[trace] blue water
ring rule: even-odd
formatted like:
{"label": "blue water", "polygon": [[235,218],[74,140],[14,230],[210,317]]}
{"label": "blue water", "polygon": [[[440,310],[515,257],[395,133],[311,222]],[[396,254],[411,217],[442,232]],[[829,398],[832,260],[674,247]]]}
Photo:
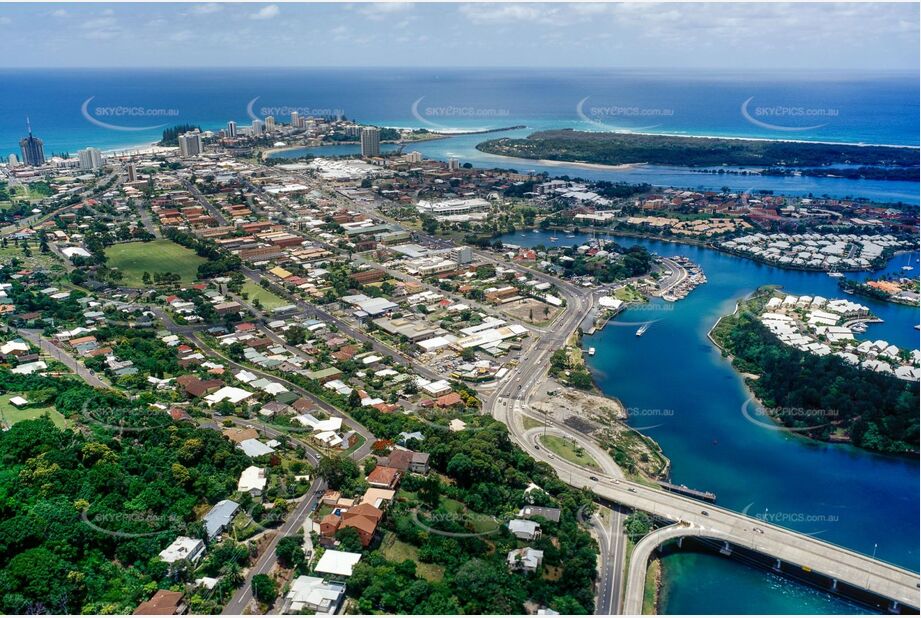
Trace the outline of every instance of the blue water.
{"label": "blue water", "polygon": [[[9,92],[16,94],[0,100],[0,153],[18,152],[17,141],[24,133],[25,117],[30,115],[35,134],[45,141],[47,153],[73,152],[88,145],[109,149],[147,144],[159,138],[162,127],[138,131],[114,130],[94,125],[80,113],[85,101],[90,118],[125,128],[192,123],[207,129],[222,129],[228,120],[249,124],[248,104],[256,117],[272,113],[281,121],[288,121],[287,109],[295,108],[305,113],[336,113],[377,125],[442,129],[481,129],[523,124],[529,129],[514,133],[524,135],[536,129],[571,127],[586,130],[630,130],[675,134],[794,139],[919,146],[919,91],[917,75],[686,72],[602,70],[329,69],[71,70],[1,70],[0,77]],[[836,179],[776,179],[701,175],[683,169],[650,167],[624,172],[572,169],[565,174],[686,187],[749,189],[771,189],[793,194],[861,196],[884,201],[918,202],[918,183],[855,181]],[[472,147],[489,136],[470,136],[422,145],[418,149],[432,158],[456,155],[475,164],[552,171],[559,169],[479,154]],[[769,118],[774,125],[792,128],[822,124],[808,131],[779,131],[752,124],[742,115],[742,103],[751,98],[748,114],[758,120],[758,107],[777,107],[834,112],[821,118],[790,115]],[[105,115],[96,108],[123,107],[121,115]],[[140,107],[146,115],[125,115]]]}
{"label": "blue water", "polygon": [[[467,135],[413,144],[403,150],[417,150],[426,158],[444,160],[453,157],[481,168],[515,169],[519,171],[545,172],[554,176],[566,175],[591,180],[605,180],[617,182],[648,183],[652,185],[716,191],[726,188],[736,192],[769,191],[779,194],[798,196],[826,196],[838,198],[865,198],[880,202],[919,203],[919,183],[906,181],[852,180],[843,178],[751,176],[730,174],[718,175],[696,172],[691,169],[671,166],[641,165],[623,169],[603,169],[583,167],[564,163],[548,165],[529,160],[498,156],[478,151],[476,145],[486,140],[501,137],[526,137],[534,129],[523,129],[484,135]],[[310,148],[299,148],[277,153],[277,158],[297,158],[305,155],[333,157],[360,154],[358,145],[335,145]],[[381,146],[384,152],[396,150],[397,145],[385,144]]]}
{"label": "blue water", "polygon": [[[440,129],[481,129],[523,124],[529,128],[508,134],[521,137],[536,129],[630,130],[659,133],[919,145],[919,88],[917,75],[854,75],[572,70],[262,69],[232,70],[0,70],[8,96],[0,98],[0,155],[17,152],[27,115],[49,153],[73,152],[87,146],[116,150],[159,140],[162,127],[133,131],[123,129],[189,123],[216,130],[231,120],[248,125],[252,114],[288,119],[278,108],[296,108],[306,115],[342,112],[346,117],[378,125]],[[765,282],[783,285],[792,292],[835,296],[835,282],[823,275],[780,270],[702,249],[646,243],[654,249],[687,255],[702,265],[711,281],[666,312],[659,303],[625,313],[624,320],[660,318],[640,340],[627,328],[608,328],[590,341],[599,351],[591,363],[601,388],[635,408],[673,410],[646,431],[658,440],[674,464],[674,480],[717,493],[721,504],[740,510],[825,517],[823,524],[787,523],[826,539],[869,553],[910,567],[918,568],[918,462],[864,453],[848,447],[813,443],[746,422],[739,410],[747,396],[742,381],[705,339],[706,330],[741,297]],[[541,171],[582,177],[710,189],[759,190],[918,203],[919,183],[702,175],[678,168],[638,167],[628,171],[593,170],[505,159],[476,152],[474,145],[492,136],[461,136],[414,146],[430,158],[457,156],[476,165]],[[813,612],[848,611],[849,606],[832,599],[819,601],[812,591],[792,584],[781,585],[783,600],[767,590],[763,576],[747,570],[716,567],[677,556],[669,560],[667,585],[676,590],[722,590],[732,594],[669,595],[666,612],[771,610]],[[867,335],[917,347],[918,310],[864,301],[887,321],[871,328]],[[741,113],[741,105],[753,96],[750,113],[761,105],[833,110],[822,119],[789,116],[772,120],[789,128],[823,125],[806,131],[779,131],[752,124]],[[92,119],[120,126],[123,130],[105,129],[84,118],[80,107],[92,96],[86,111]],[[779,605],[744,603],[749,598],[774,598]],[[120,107],[122,114],[103,116],[97,108]],[[516,242],[538,241],[537,233]]]}
{"label": "blue water", "polygon": [[[919,529],[917,511],[919,500],[919,461],[870,453],[849,446],[820,443],[748,421],[741,410],[749,396],[742,379],[705,336],[719,316],[732,312],[736,301],[764,284],[778,284],[791,293],[841,297],[835,279],[820,273],[784,270],[700,247],[620,237],[624,245],[640,244],[662,255],[684,255],[700,265],[710,281],[676,304],[655,299],[647,306],[626,311],[598,334],[586,338],[584,346],[594,346],[598,353],[588,361],[598,385],[606,393],[620,398],[626,407],[643,411],[630,423],[657,440],[672,463],[673,481],[717,493],[719,505],[753,514],[765,514],[778,523],[915,570],[919,569]],[[673,590],[662,609],[670,613],[735,612],[739,607],[756,608],[743,602],[750,595],[765,595],[768,578],[757,570],[718,567],[721,595],[689,595],[676,591],[705,589],[714,578],[710,561],[678,555],[666,561],[666,587]],[[859,298],[885,323],[870,326],[864,338],[884,338],[902,347],[919,348],[919,309]],[[793,612],[825,613],[828,603],[842,603],[790,582],[777,602]],[[529,232],[506,236],[504,241],[525,246],[551,245],[550,234]],[[894,258],[884,271],[897,272],[910,260],[917,266],[918,253]],[[635,336],[636,325],[617,327],[619,321],[633,323],[657,319],[640,339]],[[559,245],[586,241],[585,234],[570,238],[557,232]],[[847,611],[847,603],[835,611]]]}

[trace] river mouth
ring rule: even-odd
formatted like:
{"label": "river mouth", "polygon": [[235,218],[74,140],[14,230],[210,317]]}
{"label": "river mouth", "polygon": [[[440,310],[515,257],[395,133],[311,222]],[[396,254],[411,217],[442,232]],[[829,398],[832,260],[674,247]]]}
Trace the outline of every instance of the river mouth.
{"label": "river mouth", "polygon": [[[846,445],[825,443],[749,422],[740,411],[750,395],[742,378],[706,336],[719,317],[733,312],[736,302],[763,285],[780,285],[789,293],[842,297],[835,280],[824,274],[779,269],[703,247],[634,238],[618,238],[625,247],[637,244],[661,255],[682,255],[699,264],[709,281],[675,304],[658,299],[621,313],[617,319],[630,322],[657,320],[640,338],[629,328],[608,328],[584,338],[583,347],[596,347],[596,354],[586,359],[600,390],[621,400],[627,408],[674,411],[643,431],[658,442],[672,463],[672,482],[717,494],[719,506],[765,515],[775,523],[917,571],[919,528],[917,518],[919,467],[917,459],[871,453]],[[664,562],[662,613],[708,613],[716,610],[734,613],[741,606],[714,604],[699,595],[693,604],[688,596],[667,592],[707,585],[714,568],[721,578],[720,588],[736,590],[736,597],[764,595],[765,584],[788,600],[779,613],[853,613],[852,605],[791,591],[760,575],[675,555]],[[865,300],[885,322],[872,325],[860,338],[885,339],[903,347],[918,348],[918,308]],[[505,241],[523,246],[550,245],[551,232],[507,235]],[[898,272],[906,257],[893,258],[884,270]],[[590,237],[576,233],[566,244],[581,244]],[[648,418],[639,418],[634,425],[648,424]],[[691,565],[703,564],[701,572]]]}

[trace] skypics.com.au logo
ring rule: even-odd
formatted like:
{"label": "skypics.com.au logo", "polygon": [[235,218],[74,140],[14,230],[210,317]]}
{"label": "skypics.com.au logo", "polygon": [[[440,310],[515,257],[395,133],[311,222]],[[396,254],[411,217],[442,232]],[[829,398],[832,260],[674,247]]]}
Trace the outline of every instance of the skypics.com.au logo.
{"label": "skypics.com.au logo", "polygon": [[[141,119],[145,122],[152,118],[175,120],[181,114],[177,108],[150,108],[142,106],[129,105],[97,106],[90,108],[90,104],[96,97],[92,96],[85,100],[81,106],[81,114],[87,121],[96,126],[109,130],[131,132],[149,131],[159,129],[167,126],[169,122],[158,123],[160,124],[136,126],[130,123],[129,119]],[[138,122],[142,120],[134,120]]]}
{"label": "skypics.com.au logo", "polygon": [[827,122],[803,126],[796,123],[815,119],[836,119],[841,111],[835,108],[812,108],[801,106],[776,105],[772,106],[756,106],[752,109],[751,104],[755,97],[750,97],[741,104],[740,112],[745,120],[756,126],[774,131],[785,132],[800,132],[816,130],[826,126]]}
{"label": "skypics.com.au logo", "polygon": [[[597,129],[608,132],[630,132],[650,130],[662,126],[661,120],[667,120],[674,116],[674,110],[669,108],[651,108],[636,106],[612,105],[596,105],[585,107],[590,97],[586,96],[576,104],[576,114],[581,120]],[[650,124],[649,121],[655,119],[660,121]]]}

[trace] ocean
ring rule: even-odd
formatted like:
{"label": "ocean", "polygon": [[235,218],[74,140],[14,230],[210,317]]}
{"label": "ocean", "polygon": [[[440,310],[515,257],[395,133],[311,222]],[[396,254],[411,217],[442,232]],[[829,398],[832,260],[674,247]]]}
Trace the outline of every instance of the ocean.
{"label": "ocean", "polygon": [[[588,130],[622,130],[683,135],[705,135],[919,146],[919,87],[917,75],[876,73],[872,74],[669,71],[479,69],[262,69],[139,69],[1,70],[0,76],[9,95],[1,100],[0,153],[16,152],[18,140],[24,135],[27,116],[49,152],[71,152],[87,146],[110,149],[155,142],[164,126],[190,122],[206,129],[220,129],[230,120],[249,124],[252,116],[272,115],[285,122],[293,109],[303,114],[340,114],[361,122],[400,127],[427,127],[434,130],[485,129],[523,124],[532,129],[571,127]],[[94,124],[93,120],[120,127],[113,129]]]}
{"label": "ocean", "polygon": [[[29,116],[34,134],[44,140],[46,153],[71,153],[88,146],[109,150],[140,146],[158,140],[163,127],[188,123],[212,130],[270,115],[285,123],[293,110],[306,115],[342,115],[364,123],[448,131],[527,126],[513,135],[554,128],[882,144],[919,146],[919,87],[917,75],[873,74],[481,69],[264,69],[128,70],[2,70],[0,76],[9,95],[0,100],[0,154],[16,153]],[[718,493],[720,503],[733,508],[830,519],[806,530],[826,539],[918,569],[918,462],[863,453],[847,447],[811,443],[746,423],[738,410],[746,395],[742,381],[704,338],[707,330],[738,298],[762,283],[779,283],[794,293],[832,292],[833,282],[823,275],[785,271],[699,248],[647,244],[666,255],[681,253],[700,263],[711,280],[671,310],[631,309],[625,320],[665,317],[639,339],[625,329],[609,328],[589,340],[598,350],[591,367],[601,388],[635,409],[675,410],[661,426],[649,430],[673,461],[675,481]],[[667,560],[664,611],[671,613],[774,611],[781,613],[853,612],[853,608],[831,597],[714,559],[673,555]],[[918,183],[850,181],[842,179],[754,179],[728,175],[718,179],[676,168],[641,168],[625,174],[556,165],[550,173],[695,187],[720,186],[918,203]],[[474,144],[491,136],[461,136],[415,146],[429,157],[460,156],[480,164],[542,170],[534,161],[514,164],[476,152]],[[917,342],[918,309],[880,307],[888,319],[868,331],[901,343]]]}

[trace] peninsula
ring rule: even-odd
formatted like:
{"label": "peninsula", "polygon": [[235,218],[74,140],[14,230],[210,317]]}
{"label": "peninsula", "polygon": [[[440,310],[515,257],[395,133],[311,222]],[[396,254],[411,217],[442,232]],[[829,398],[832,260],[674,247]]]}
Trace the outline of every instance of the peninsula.
{"label": "peninsula", "polygon": [[526,138],[501,138],[477,144],[477,149],[491,154],[535,160],[561,161],[608,165],[621,165],[642,163],[691,167],[714,166],[752,166],[778,174],[777,169],[804,168],[799,173],[815,172],[824,175],[834,166],[874,168],[875,179],[904,179],[906,171],[918,178],[918,150],[913,148],[767,140],[739,139],[577,131],[564,129],[535,132]]}

